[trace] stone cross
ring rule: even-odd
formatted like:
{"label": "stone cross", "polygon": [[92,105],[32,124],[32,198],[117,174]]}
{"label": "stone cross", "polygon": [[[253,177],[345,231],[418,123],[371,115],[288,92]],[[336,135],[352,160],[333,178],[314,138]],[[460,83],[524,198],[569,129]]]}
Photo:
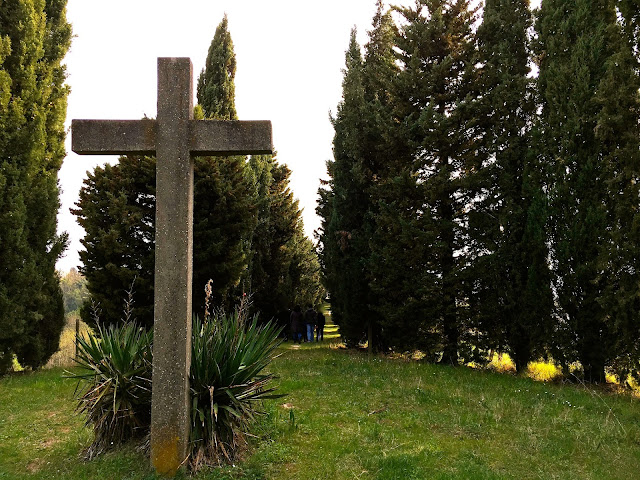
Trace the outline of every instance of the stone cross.
{"label": "stone cross", "polygon": [[108,120],[72,120],[72,150],[78,154],[95,155],[123,155],[128,154],[155,155],[157,159],[154,308],[154,340],[151,439],[151,461],[158,474],[173,476],[184,462],[188,454],[190,424],[189,411],[190,404],[189,375],[191,358],[193,185],[193,156],[260,154],[272,153],[271,123],[267,121],[237,121],[193,120],[193,68],[189,58],[158,58],[157,118],[134,121]]}

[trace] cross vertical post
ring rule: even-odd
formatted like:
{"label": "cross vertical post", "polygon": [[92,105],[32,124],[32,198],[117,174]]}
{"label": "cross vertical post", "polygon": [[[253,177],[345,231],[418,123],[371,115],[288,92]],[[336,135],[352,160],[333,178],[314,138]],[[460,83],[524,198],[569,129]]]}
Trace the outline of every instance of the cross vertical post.
{"label": "cross vertical post", "polygon": [[156,222],[154,300],[154,346],[151,435],[151,461],[158,473],[172,475],[187,456],[189,437],[189,376],[191,353],[193,218],[193,163],[190,152],[189,121],[193,118],[192,65],[186,58],[159,58],[158,63],[158,99],[156,149]]}

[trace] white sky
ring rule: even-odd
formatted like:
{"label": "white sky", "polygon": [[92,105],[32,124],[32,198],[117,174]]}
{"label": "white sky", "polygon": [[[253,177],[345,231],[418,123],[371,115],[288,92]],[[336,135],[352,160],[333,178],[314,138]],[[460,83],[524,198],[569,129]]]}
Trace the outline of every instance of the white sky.
{"label": "white sky", "polygon": [[[194,88],[216,28],[226,11],[237,60],[236,89],[236,106],[240,120],[271,120],[277,158],[292,170],[291,187],[303,210],[306,233],[311,236],[320,223],[315,211],[319,178],[326,178],[325,162],[332,157],[333,130],[329,120],[329,111],[334,112],[341,97],[342,68],[351,28],[357,25],[361,44],[365,43],[375,9],[375,0],[325,0],[318,2],[287,0],[185,0],[179,2],[163,0],[68,0],[67,14],[75,35],[66,62],[71,93],[68,99],[67,125],[73,119],[136,119],[156,116],[157,57],[190,57],[194,67]],[[65,272],[79,264],[78,252],[84,232],[68,209],[74,206],[87,171],[107,161],[113,163],[118,157],[79,156],[71,152],[68,134],[67,155],[59,174],[62,191],[58,230],[69,232],[71,242],[65,256],[58,263],[58,269]]]}
{"label": "white sky", "polygon": [[[74,0],[68,0],[67,16],[73,27],[74,38],[66,60],[70,93],[68,100],[67,126],[74,119],[137,119],[156,116],[157,57],[190,57],[194,67],[194,88],[216,28],[226,11],[237,60],[236,87],[236,107],[240,120],[271,120],[277,158],[292,170],[291,187],[302,208],[306,233],[311,237],[320,224],[315,210],[320,178],[326,178],[326,161],[332,157],[333,129],[329,121],[329,111],[335,113],[341,94],[342,71],[351,28],[357,26],[360,45],[366,43],[377,0],[325,0],[318,2],[295,0]],[[117,157],[79,156],[70,151],[70,133],[67,137],[67,156],[59,173],[62,205],[58,218],[60,231],[68,231],[71,245],[58,264],[58,269],[65,272],[79,264],[78,252],[84,232],[69,211],[74,206],[87,171],[100,164],[117,161]],[[387,3],[410,5],[412,0],[393,0]]]}

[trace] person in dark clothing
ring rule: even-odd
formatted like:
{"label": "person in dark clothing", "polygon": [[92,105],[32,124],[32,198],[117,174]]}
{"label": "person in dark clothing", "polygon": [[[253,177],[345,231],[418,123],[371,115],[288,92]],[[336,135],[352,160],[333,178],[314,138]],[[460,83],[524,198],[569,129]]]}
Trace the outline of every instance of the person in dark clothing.
{"label": "person in dark clothing", "polygon": [[280,336],[286,341],[293,336],[290,328],[290,324],[291,310],[282,310],[276,315],[275,319],[276,325],[282,329]]}
{"label": "person in dark clothing", "polygon": [[304,326],[304,321],[300,306],[296,305],[290,316],[290,320],[292,336],[294,343],[301,343],[302,337]]}
{"label": "person in dark clothing", "polygon": [[318,342],[324,339],[324,334],[325,318],[324,314],[320,311],[317,312],[316,329],[316,341]]}
{"label": "person in dark clothing", "polygon": [[314,332],[316,323],[317,315],[311,304],[309,305],[307,310],[306,310],[304,315],[304,319],[306,326],[306,330],[307,336],[306,338],[308,342],[313,342],[314,336]]}

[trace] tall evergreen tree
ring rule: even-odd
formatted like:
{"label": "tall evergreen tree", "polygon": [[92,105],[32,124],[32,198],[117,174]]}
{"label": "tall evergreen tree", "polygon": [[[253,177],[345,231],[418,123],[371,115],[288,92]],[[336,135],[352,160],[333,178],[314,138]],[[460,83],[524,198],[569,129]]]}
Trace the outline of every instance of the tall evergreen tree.
{"label": "tall evergreen tree", "polygon": [[323,247],[321,256],[323,264],[325,283],[329,292],[332,309],[332,319],[339,327],[341,336],[348,345],[357,345],[364,337],[366,332],[367,288],[366,275],[364,271],[363,241],[361,229],[363,217],[367,212],[366,189],[362,183],[362,175],[359,170],[363,163],[360,132],[366,117],[363,90],[362,56],[354,28],[351,33],[349,47],[346,54],[346,65],[343,82],[343,99],[338,108],[337,116],[332,121],[335,131],[334,142],[334,160],[327,163],[330,177],[329,191],[321,195],[319,213],[323,219],[321,240]]}
{"label": "tall evergreen tree", "polygon": [[66,1],[11,0],[5,2],[0,13],[0,105],[2,128],[0,135],[0,249],[4,264],[0,275],[0,362],[5,366],[14,352],[24,366],[39,367],[56,351],[64,320],[64,311],[59,279],[54,266],[66,246],[66,236],[56,234],[59,193],[57,174],[64,156],[64,124],[68,88],[64,85],[65,71],[62,61],[70,45],[71,31],[65,15]]}
{"label": "tall evergreen tree", "polygon": [[463,335],[469,331],[466,327],[468,314],[465,310],[466,301],[463,297],[463,280],[461,274],[465,266],[466,256],[464,250],[468,224],[467,207],[470,201],[467,178],[477,160],[471,101],[475,86],[474,55],[475,46],[472,25],[475,19],[475,12],[466,0],[419,0],[413,8],[399,8],[404,24],[398,40],[398,48],[402,69],[398,77],[398,99],[395,113],[406,144],[411,150],[411,157],[407,158],[402,177],[407,180],[408,194],[419,197],[419,202],[413,205],[415,217],[407,219],[409,230],[419,232],[421,241],[431,241],[425,252],[427,256],[415,260],[415,270],[428,270],[430,279],[425,285],[433,285],[439,294],[419,300],[435,314],[432,318],[443,335],[443,362],[457,364]]}
{"label": "tall evergreen tree", "polygon": [[302,258],[296,249],[299,245],[299,234],[303,231],[301,211],[289,187],[289,179],[291,172],[286,165],[280,165],[275,157],[270,155],[251,156],[249,163],[255,174],[258,188],[258,223],[253,235],[251,246],[252,253],[249,267],[250,281],[250,290],[254,307],[265,321],[274,317],[280,312],[288,309],[297,303],[295,279],[290,276],[295,259]]}
{"label": "tall evergreen tree", "polygon": [[[382,263],[375,259],[377,246],[375,238],[380,209],[378,190],[381,186],[385,185],[396,157],[399,153],[392,113],[393,107],[393,85],[398,73],[394,48],[398,32],[390,10],[385,10],[383,0],[378,0],[377,9],[372,22],[372,28],[368,33],[369,39],[365,47],[363,70],[363,84],[365,108],[368,115],[364,123],[364,127],[360,134],[363,138],[362,146],[363,154],[362,175],[367,194],[367,213],[363,216],[362,235],[365,240],[363,251],[367,273],[368,291],[368,305],[367,316],[369,343],[379,349],[386,349],[400,346],[392,340],[393,333],[411,331],[403,326],[404,320],[398,316],[395,309],[389,310],[385,295],[387,288],[379,289],[376,280],[382,277],[380,270]],[[391,299],[391,303],[396,304],[395,299]]]}
{"label": "tall evergreen tree", "polygon": [[[195,159],[194,234],[194,244],[198,244],[198,250],[194,249],[194,292],[202,292],[208,280],[213,278],[213,298],[216,303],[228,306],[232,303],[232,298],[249,286],[240,284],[243,277],[247,283],[246,273],[251,253],[251,239],[257,223],[257,194],[254,176],[244,156],[200,157]],[[198,104],[205,119],[237,120],[235,104],[235,88],[236,58],[231,37],[228,28],[228,20],[226,15],[218,26],[208,52],[206,64],[198,79],[197,96]],[[204,295],[194,295],[194,312],[202,311],[204,303]]]}
{"label": "tall evergreen tree", "polygon": [[[607,364],[623,381],[631,374],[637,379],[640,375],[640,285],[639,277],[640,259],[640,159],[640,94],[639,66],[637,58],[634,54],[632,40],[622,34],[618,25],[611,23],[607,28],[611,55],[606,62],[604,75],[599,83],[595,100],[600,109],[595,128],[595,138],[601,144],[606,182],[607,221],[609,240],[605,245],[599,260],[603,267],[605,288],[600,300],[606,311],[605,321],[611,334],[612,350],[607,357]],[[638,8],[636,3],[636,23],[638,19]]]}
{"label": "tall evergreen tree", "polygon": [[542,177],[536,156],[530,153],[532,146],[531,128],[535,106],[529,68],[529,52],[527,34],[532,22],[528,0],[487,0],[484,9],[483,20],[477,31],[478,45],[479,81],[475,114],[482,140],[480,144],[481,159],[472,180],[472,191],[476,192],[470,215],[469,249],[471,257],[466,284],[475,327],[480,334],[476,343],[488,350],[507,350],[513,358],[518,371],[522,370],[534,356],[544,354],[552,331],[551,314],[553,303],[547,257],[545,222],[545,197],[541,183]]}
{"label": "tall evergreen tree", "polygon": [[388,336],[382,333],[383,312],[377,304],[381,298],[372,288],[375,264],[371,263],[372,249],[371,239],[375,230],[376,202],[374,192],[388,157],[385,134],[389,125],[390,83],[397,71],[393,49],[396,31],[390,12],[385,12],[383,2],[379,0],[363,58],[353,30],[347,50],[343,84],[343,98],[333,122],[335,131],[334,144],[334,160],[328,164],[330,178],[329,189],[321,189],[318,212],[323,220],[320,238],[324,277],[330,292],[333,320],[340,325],[340,331],[347,344],[354,345],[366,337],[371,348],[386,348]]}
{"label": "tall evergreen tree", "polygon": [[238,120],[235,105],[235,90],[236,58],[230,33],[228,29],[228,20],[226,13],[217,28],[208,51],[205,65],[198,79],[197,88],[197,99],[204,112],[205,118],[211,118],[225,120]]}
{"label": "tall evergreen tree", "polygon": [[[381,110],[373,111],[381,100],[377,98],[378,85],[367,81],[366,67],[353,29],[346,55],[346,66],[343,83],[343,99],[339,106],[336,117],[332,120],[335,131],[334,142],[334,160],[328,164],[330,179],[328,191],[321,191],[318,212],[323,219],[322,233],[320,238],[322,246],[321,254],[325,281],[330,294],[333,320],[339,325],[341,336],[348,345],[356,345],[366,337],[371,348],[382,347],[380,332],[379,312],[371,307],[375,299],[370,287],[371,274],[369,262],[371,255],[370,239],[373,231],[373,217],[372,186],[378,170],[377,146],[381,143],[376,116]],[[380,1],[371,36],[370,68],[383,70],[382,43],[388,38],[382,30],[387,26],[391,16],[384,16]],[[373,52],[378,47],[381,52]]]}
{"label": "tall evergreen tree", "polygon": [[439,335],[432,329],[433,305],[426,299],[434,297],[433,269],[427,252],[432,242],[424,234],[427,229],[420,228],[421,222],[429,221],[429,217],[422,215],[421,208],[423,202],[416,188],[416,179],[406,167],[413,157],[413,147],[406,142],[406,136],[397,110],[403,94],[398,81],[399,71],[395,49],[399,33],[390,12],[384,10],[380,0],[366,47],[364,70],[364,93],[369,115],[364,133],[366,140],[366,170],[370,179],[370,256],[369,260],[371,296],[370,305],[377,314],[379,345],[397,350],[420,349],[431,356],[441,346]]}
{"label": "tall evergreen tree", "polygon": [[[605,300],[612,279],[621,280],[624,285],[631,286],[625,279],[632,265],[634,253],[619,255],[610,251],[627,248],[611,242],[621,242],[626,246],[630,245],[623,230],[633,225],[634,220],[629,215],[637,205],[637,197],[623,200],[619,210],[614,206],[624,194],[633,194],[633,188],[624,183],[632,180],[637,161],[637,119],[634,104],[637,100],[637,85],[629,58],[629,44],[621,40],[614,0],[543,0],[537,25],[540,46],[539,87],[542,103],[541,123],[544,139],[546,161],[551,164],[552,180],[550,192],[552,209],[551,219],[555,286],[560,313],[574,340],[567,346],[568,354],[574,353],[583,366],[585,379],[601,382],[605,380],[605,367],[616,358],[617,326]],[[632,303],[626,297],[622,310],[627,312]],[[623,100],[614,90],[618,89],[631,97]],[[614,86],[615,80],[624,80],[627,84]],[[634,321],[630,319],[623,322],[628,326]],[[614,100],[609,106],[609,95]]]}

